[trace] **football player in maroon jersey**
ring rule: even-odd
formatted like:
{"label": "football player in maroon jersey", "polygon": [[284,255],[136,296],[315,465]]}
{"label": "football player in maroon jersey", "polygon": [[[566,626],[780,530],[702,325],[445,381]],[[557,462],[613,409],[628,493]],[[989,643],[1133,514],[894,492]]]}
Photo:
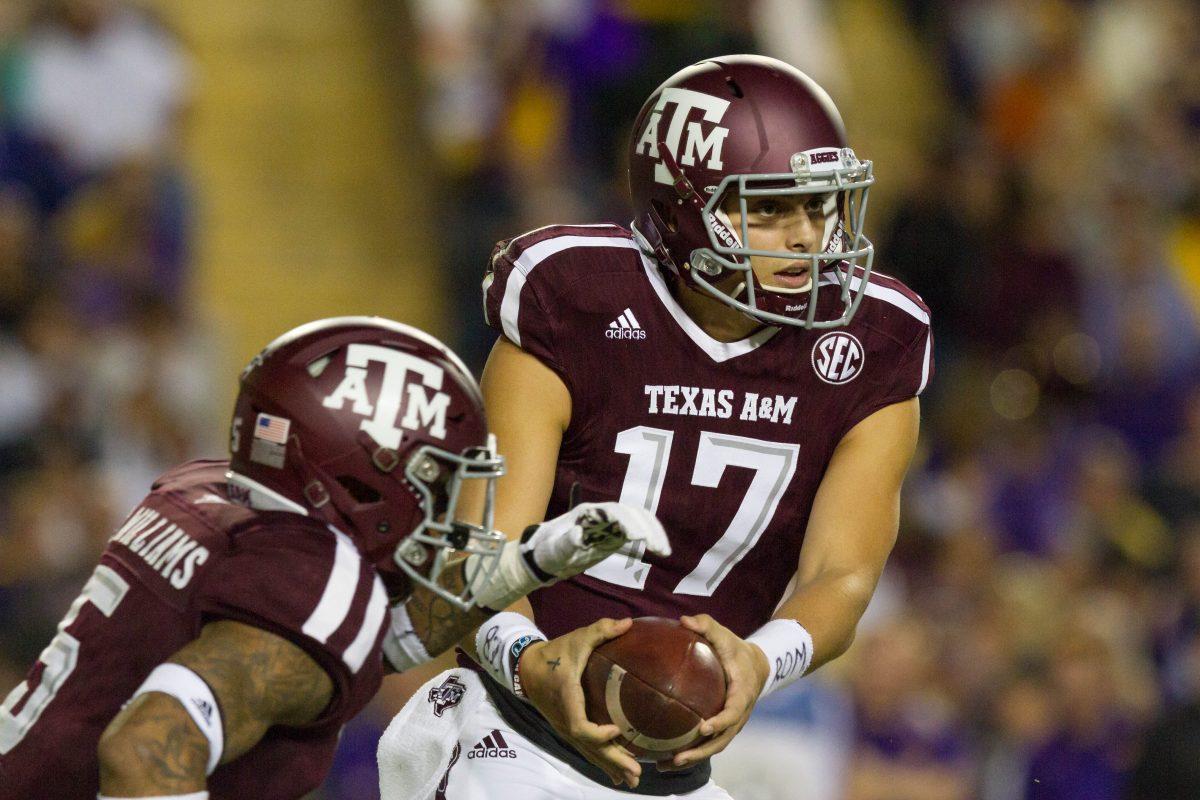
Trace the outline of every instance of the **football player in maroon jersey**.
{"label": "football player in maroon jersey", "polygon": [[509,542],[492,526],[492,493],[484,490],[481,516],[468,518],[459,511],[459,496],[472,485],[492,486],[504,466],[490,444],[478,385],[456,356],[440,342],[416,329],[379,318],[347,317],[313,322],[285,334],[257,355],[243,373],[233,420],[229,461],[192,461],[165,473],[108,543],[99,564],[26,679],[0,704],[0,800],[57,800],[133,797],[293,800],[318,786],[330,766],[341,728],[374,694],[384,673],[424,662],[532,588],[575,574],[632,539],[669,553],[661,528],[647,511],[597,503],[527,529],[520,543]]}
{"label": "football player in maroon jersey", "polygon": [[[755,55],[704,60],[673,75],[648,98],[635,124],[628,153],[633,225],[547,226],[498,244],[484,282],[486,319],[500,334],[483,375],[484,402],[510,468],[497,487],[500,526],[511,531],[582,500],[616,499],[654,511],[672,536],[673,554],[663,558],[632,545],[573,579],[534,593],[512,613],[500,614],[481,628],[476,644],[490,698],[457,741],[465,750],[490,727],[501,732],[515,757],[458,759],[445,773],[444,797],[471,796],[472,787],[520,783],[524,798],[620,796],[602,782],[623,780],[641,794],[725,798],[709,778],[708,760],[740,730],[757,700],[846,651],[897,536],[900,487],[918,438],[918,398],[933,373],[929,310],[901,281],[872,271],[873,249],[863,226],[873,167],[849,147],[838,110],[817,83],[787,64]],[[712,641],[730,678],[724,710],[700,726],[712,738],[657,768],[646,769],[612,741],[618,729],[586,721],[578,681],[590,648],[643,614],[676,617]]]}

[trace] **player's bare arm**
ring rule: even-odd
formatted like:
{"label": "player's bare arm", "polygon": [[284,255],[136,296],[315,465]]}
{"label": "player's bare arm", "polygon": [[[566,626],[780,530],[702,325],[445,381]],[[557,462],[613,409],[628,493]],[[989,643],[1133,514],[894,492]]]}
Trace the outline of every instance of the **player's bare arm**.
{"label": "player's bare arm", "polygon": [[856,628],[871,598],[896,540],[899,522],[901,486],[916,447],[920,417],[917,397],[877,411],[848,432],[836,450],[817,494],[800,556],[796,588],[775,617],[796,619],[813,635],[814,653],[811,668],[815,668],[845,653],[854,639]]}
{"label": "player's bare arm", "polygon": [[501,337],[493,348],[482,375],[480,383],[490,427],[505,455],[508,473],[497,482],[496,525],[511,537],[519,536],[526,526],[542,521],[554,485],[556,466],[563,435],[570,423],[572,404],[569,391],[559,376],[535,357]]}
{"label": "player's bare arm", "polygon": [[[551,495],[562,437],[570,421],[572,408],[569,391],[557,374],[538,359],[501,337],[491,352],[480,382],[491,428],[506,456],[507,472],[497,483],[496,527],[514,536],[543,518]],[[616,726],[599,726],[587,720],[580,682],[582,670],[593,648],[625,631],[629,623],[604,620],[549,642],[532,645],[520,658],[520,675],[528,699],[575,748],[614,780],[636,785],[642,767],[626,750],[611,741],[620,733]],[[532,608],[524,597],[509,608],[532,619]],[[474,654],[474,638],[463,642],[464,648]]]}
{"label": "player's bare arm", "polygon": [[[775,614],[775,619],[796,620],[812,636],[813,650],[809,667],[810,671],[844,653],[854,639],[856,628],[871,598],[897,536],[901,485],[916,447],[919,424],[919,401],[914,398],[879,410],[855,426],[839,443],[817,492],[801,552],[795,590]],[[765,684],[773,673],[763,649],[738,637],[707,615],[683,618],[683,624],[709,638],[725,666],[729,682],[725,709],[702,726],[702,733],[715,735],[701,746],[677,755],[673,765],[681,768],[721,751],[743,727]]]}
{"label": "player's bare arm", "polygon": [[[430,656],[438,656],[472,632],[491,615],[489,611],[476,607],[464,611],[423,586],[417,586],[405,604],[413,629]],[[438,579],[439,583],[453,595],[458,596],[463,593],[467,582],[464,573],[466,562],[462,560],[446,568]]]}
{"label": "player's bare arm", "polygon": [[[301,725],[315,720],[328,705],[333,694],[333,683],[326,671],[294,643],[263,630],[231,620],[206,624],[200,636],[171,657],[170,662],[187,667],[207,683],[218,702],[222,715],[224,742],[220,763],[228,763],[249,751],[272,725]],[[175,697],[156,692],[137,696],[109,725],[98,744],[102,793],[113,796],[167,795],[203,791],[206,783],[206,767],[210,754],[210,742]]]}

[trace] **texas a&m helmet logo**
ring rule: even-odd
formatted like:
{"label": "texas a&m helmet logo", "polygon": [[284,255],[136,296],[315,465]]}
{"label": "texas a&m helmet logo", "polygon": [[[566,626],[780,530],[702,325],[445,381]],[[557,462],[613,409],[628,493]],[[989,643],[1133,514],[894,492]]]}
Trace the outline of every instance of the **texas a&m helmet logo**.
{"label": "texas a&m helmet logo", "polygon": [[[442,368],[421,358],[387,347],[371,344],[350,344],[347,349],[345,375],[335,390],[321,401],[326,408],[340,411],[349,400],[353,412],[368,418],[362,421],[360,429],[371,435],[383,448],[399,449],[403,429],[414,430],[427,429],[431,437],[442,439],[446,438],[446,419],[451,396],[441,390],[445,373]],[[383,362],[385,370],[377,401],[372,403],[367,390],[368,363]],[[402,404],[404,413],[396,427]]]}
{"label": "texas a&m helmet logo", "polygon": [[[730,103],[726,100],[693,90],[680,88],[664,88],[648,118],[644,129],[635,147],[635,153],[657,160],[654,172],[655,181],[666,185],[673,182],[670,172],[662,162],[662,156],[659,151],[660,127],[665,121],[667,126],[665,137],[661,139],[679,165],[685,167],[694,166],[699,159],[708,170],[718,171],[723,169],[722,148],[730,130],[716,123],[721,122]],[[688,120],[693,111],[701,111],[703,122],[713,124],[706,134],[699,119]],[[666,106],[673,105],[673,111],[667,119]]]}
{"label": "texas a&m helmet logo", "polygon": [[443,716],[444,711],[459,704],[465,695],[466,686],[454,675],[448,677],[440,686],[431,688],[427,696],[428,702],[434,706],[434,714],[439,717]]}
{"label": "texas a&m helmet logo", "polygon": [[865,360],[865,352],[859,340],[850,333],[839,331],[825,334],[815,342],[812,352],[812,363],[815,373],[824,381],[831,384],[844,384],[855,378],[862,370]]}

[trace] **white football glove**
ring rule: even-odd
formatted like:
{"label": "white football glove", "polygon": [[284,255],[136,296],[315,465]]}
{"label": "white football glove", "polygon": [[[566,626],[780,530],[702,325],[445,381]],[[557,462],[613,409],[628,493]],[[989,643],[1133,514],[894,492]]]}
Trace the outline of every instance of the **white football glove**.
{"label": "white football glove", "polygon": [[467,564],[467,574],[477,606],[501,610],[535,589],[578,574],[603,560],[630,542],[643,542],[649,552],[662,556],[670,556],[671,548],[664,528],[655,516],[643,508],[615,502],[580,504],[558,517],[527,529],[519,542],[507,542],[500,557],[498,566],[488,574]]}
{"label": "white football glove", "polygon": [[661,556],[669,556],[671,551],[666,532],[657,518],[645,509],[615,502],[583,503],[566,513],[527,530],[521,541],[521,551],[534,572],[546,582],[571,577],[580,573],[606,558],[629,542],[644,542],[647,550]]}

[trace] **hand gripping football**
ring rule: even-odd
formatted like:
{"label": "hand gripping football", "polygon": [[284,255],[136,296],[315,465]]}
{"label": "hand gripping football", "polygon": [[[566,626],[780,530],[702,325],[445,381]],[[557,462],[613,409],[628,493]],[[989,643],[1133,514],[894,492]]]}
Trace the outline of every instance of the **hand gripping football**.
{"label": "hand gripping football", "polygon": [[726,691],[726,677],[717,656],[705,639],[681,626],[676,620],[657,617],[636,618],[626,633],[601,645],[591,655],[582,677],[588,718],[599,724],[617,724],[622,732],[618,740],[642,761],[666,760],[700,740],[699,727],[702,721],[717,714],[723,708]]}

